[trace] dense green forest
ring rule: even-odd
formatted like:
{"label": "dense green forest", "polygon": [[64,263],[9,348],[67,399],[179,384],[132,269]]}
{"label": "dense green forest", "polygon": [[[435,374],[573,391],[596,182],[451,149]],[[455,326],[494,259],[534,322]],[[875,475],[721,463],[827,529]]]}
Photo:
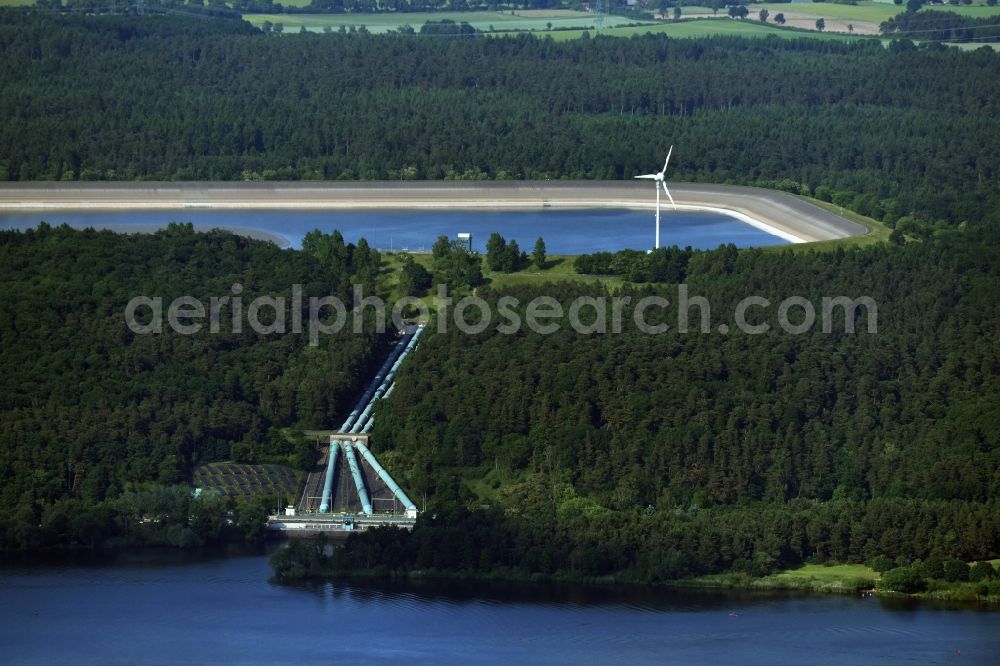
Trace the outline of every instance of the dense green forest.
{"label": "dense green forest", "polygon": [[370,35],[266,35],[239,21],[170,17],[74,16],[0,12],[0,53],[6,66],[0,73],[0,180],[201,179],[626,179],[660,163],[665,146],[674,144],[673,179],[780,186],[822,198],[893,224],[902,216],[951,225],[997,217],[1000,206],[1000,55],[986,48],[971,52],[898,42],[884,48],[876,42],[726,38],[679,40],[651,35],[629,39],[598,38],[561,42],[527,36],[505,38],[423,39]]}
{"label": "dense green forest", "polygon": [[[576,270],[630,279],[615,296],[673,295],[676,281],[710,300],[715,317],[724,317],[743,296],[871,296],[878,304],[878,333],[736,334],[582,335],[565,326],[556,335],[431,332],[403,367],[392,398],[379,404],[372,442],[406,489],[429,505],[413,533],[385,530],[356,535],[324,567],[626,577],[650,582],[730,569],[759,574],[802,561],[996,557],[1000,552],[1000,431],[997,283],[1000,278],[1000,57],[993,51],[797,40],[598,38],[561,43],[533,38],[423,39],[365,35],[266,36],[241,21],[175,17],[71,16],[1,11],[0,180],[628,178],[660,163],[664,146],[675,144],[676,179],[758,184],[816,196],[894,225],[894,243],[833,252],[734,250],[599,254],[577,259]],[[302,335],[133,335],[121,320],[125,304],[135,294],[227,296],[238,281],[244,300],[303,284],[307,293],[346,296],[352,282],[374,288],[383,259],[364,244],[349,247],[338,235],[310,234],[300,252],[180,225],[148,237],[44,227],[0,234],[0,378],[0,545],[22,547],[121,540],[188,545],[219,536],[221,505],[181,488],[195,464],[228,458],[304,460],[298,427],[331,425],[346,408],[386,347],[385,336],[344,332],[310,348]],[[430,268],[403,259],[398,290],[419,295],[435,280],[475,290],[495,305],[500,297],[610,295],[597,280],[491,289],[478,256],[445,239],[436,245]],[[522,249],[496,237],[486,264],[496,271],[526,264]],[[251,532],[262,507],[237,507],[238,521]]]}
{"label": "dense green forest", "polygon": [[[581,335],[565,324],[552,335],[446,332],[427,337],[400,373],[394,396],[378,407],[373,441],[413,495],[428,498],[428,509],[415,531],[356,535],[324,565],[326,571],[364,569],[623,577],[654,582],[731,569],[758,575],[806,561],[897,561],[949,557],[967,561],[1000,555],[1000,356],[995,339],[1000,321],[1000,233],[983,228],[926,241],[826,253],[716,250],[691,255],[684,275],[691,293],[708,297],[714,322],[729,320],[736,301],[751,293],[778,301],[793,293],[817,302],[822,294],[870,295],[878,304],[878,333],[845,333],[842,321],[830,333],[731,335],[669,332],[652,337],[627,326],[622,334]],[[607,296],[603,286],[550,285],[481,291],[493,305],[505,294],[525,302],[539,293],[568,300],[579,295]],[[676,294],[668,285],[626,286],[623,295]],[[291,554],[275,564],[286,573],[304,565]]]}
{"label": "dense green forest", "polygon": [[230,308],[223,309],[220,332],[179,335],[165,327],[163,335],[137,335],[124,325],[125,303],[137,295],[161,296],[165,303],[186,294],[207,302],[212,296],[234,296],[233,284],[241,284],[244,305],[258,295],[284,296],[290,310],[292,284],[301,284],[305,295],[336,295],[349,303],[350,283],[366,280],[371,256],[312,234],[308,252],[294,251],[224,233],[197,234],[185,224],[151,235],[124,235],[44,226],[29,232],[0,232],[0,519],[0,547],[28,547],[68,543],[98,543],[119,533],[128,536],[128,516],[144,510],[178,517],[177,535],[131,535],[144,542],[197,543],[186,531],[190,489],[175,493],[169,485],[189,482],[194,465],[235,456],[246,460],[284,459],[311,463],[312,446],[281,431],[288,426],[327,427],[352,404],[371,367],[380,360],[387,341],[372,332],[323,336],[318,346],[309,347],[305,335],[259,335],[244,324],[243,333],[233,333]]}

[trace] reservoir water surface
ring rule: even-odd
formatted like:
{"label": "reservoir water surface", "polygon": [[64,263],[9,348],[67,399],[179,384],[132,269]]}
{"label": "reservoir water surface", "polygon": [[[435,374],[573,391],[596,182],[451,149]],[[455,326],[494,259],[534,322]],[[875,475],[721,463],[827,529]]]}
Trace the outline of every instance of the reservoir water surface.
{"label": "reservoir water surface", "polygon": [[270,571],[263,553],[225,556],[151,550],[82,562],[40,562],[36,557],[0,566],[0,644],[4,664],[64,663],[225,663],[580,664],[995,664],[1000,662],[1000,611],[974,607],[948,609],[925,604],[849,596],[691,592],[624,587],[462,585],[427,581],[415,586],[363,586],[327,583],[288,586],[269,582]]}
{"label": "reservoir water surface", "polygon": [[[197,229],[226,228],[267,237],[284,246],[299,247],[304,234],[316,228],[328,232],[338,228],[349,243],[364,237],[374,247],[384,250],[428,251],[439,234],[454,239],[458,233],[472,233],[474,248],[482,252],[491,232],[499,232],[508,240],[515,239],[523,250],[530,252],[537,238],[543,236],[549,254],[579,254],[600,251],[615,251],[625,248],[644,250],[653,247],[655,226],[653,212],[616,209],[505,211],[433,210],[327,211],[186,209],[156,211],[144,210],[1,212],[0,228],[31,228],[43,220],[53,225],[64,224],[79,228],[91,227],[121,232],[148,231],[165,226],[171,222],[191,222]],[[710,249],[729,242],[741,247],[787,244],[785,240],[718,212],[664,212],[661,222],[661,245]]]}

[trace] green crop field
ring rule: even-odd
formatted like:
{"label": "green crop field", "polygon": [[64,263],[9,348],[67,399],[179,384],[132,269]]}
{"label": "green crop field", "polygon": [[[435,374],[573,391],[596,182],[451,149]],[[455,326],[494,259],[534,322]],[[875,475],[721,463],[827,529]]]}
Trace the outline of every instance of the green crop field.
{"label": "green crop field", "polygon": [[[824,3],[766,3],[750,5],[750,18],[741,21],[730,19],[721,10],[716,17],[669,21],[643,22],[616,16],[607,17],[603,35],[626,37],[651,33],[681,38],[693,38],[730,35],[748,37],[765,37],[772,34],[782,38],[860,39],[866,35],[845,35],[845,24],[851,22],[869,26],[866,32],[873,33],[877,25],[903,11],[902,7],[889,2],[863,0],[856,5]],[[594,14],[569,10],[522,10],[514,13],[477,11],[464,12],[359,14],[245,14],[244,18],[258,27],[268,20],[273,24],[283,24],[285,34],[297,32],[303,27],[311,32],[363,26],[373,33],[387,33],[407,24],[417,30],[428,20],[442,20],[465,21],[482,32],[502,34],[513,31],[549,32],[553,38],[559,41],[580,38],[585,31],[594,36]],[[758,11],[767,8],[773,18],[778,12],[790,16],[823,18],[828,19],[828,30],[824,32],[812,30],[811,26],[779,27],[772,23],[763,24],[754,19]],[[982,5],[943,5],[924,8],[976,17],[1000,16],[1000,7]],[[711,14],[709,7],[683,7],[684,15]],[[0,0],[0,3],[19,3],[27,0]],[[308,0],[292,0],[298,3],[306,4]],[[979,48],[980,43],[965,48]],[[829,22],[840,22],[839,27]]]}
{"label": "green crop field", "polygon": [[[243,18],[258,26],[269,20],[273,24],[282,23],[286,32],[299,30],[302,25],[309,31],[321,31],[327,26],[336,31],[342,26],[349,28],[364,25],[371,33],[384,33],[407,24],[417,30],[427,21],[452,20],[456,22],[466,22],[482,32],[522,30],[546,31],[550,23],[553,29],[582,28],[593,28],[595,18],[591,13],[568,10],[523,10],[514,12],[451,12],[417,13],[353,14],[246,14]],[[624,25],[635,21],[621,17],[608,17],[605,25]]]}
{"label": "green crop field", "polygon": [[[753,18],[761,8],[767,8],[772,17],[778,13],[805,15],[839,20],[878,23],[885,21],[905,11],[905,6],[887,2],[862,1],[855,5],[824,3],[763,3],[756,5],[748,5]],[[925,6],[922,11],[932,11],[951,12],[962,15],[976,17],[1000,16],[1000,6],[990,7],[983,4],[976,5],[941,5]]]}
{"label": "green crop field", "polygon": [[862,1],[855,5],[824,3],[764,3],[747,7],[751,10],[751,17],[756,16],[756,12],[763,8],[767,8],[772,17],[778,13],[807,15],[819,18],[863,21],[875,23],[880,23],[904,11],[905,7],[892,4],[869,2]]}
{"label": "green crop field", "polygon": [[[762,24],[756,21],[739,21],[726,18],[712,19],[707,18],[632,27],[618,27],[605,30],[603,34],[624,37],[649,33],[661,34],[681,38],[693,38],[726,35],[749,37],[765,37],[769,35],[790,39],[801,38],[812,38],[842,40],[857,40],[865,37],[803,30],[795,30]],[[551,34],[555,40],[578,39],[584,31],[559,31]]]}

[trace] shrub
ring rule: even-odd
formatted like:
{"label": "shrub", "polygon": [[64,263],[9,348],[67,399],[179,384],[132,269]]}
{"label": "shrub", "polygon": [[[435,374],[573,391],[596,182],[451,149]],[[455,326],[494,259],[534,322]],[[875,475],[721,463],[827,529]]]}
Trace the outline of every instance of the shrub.
{"label": "shrub", "polygon": [[920,574],[914,568],[906,567],[897,567],[884,573],[877,584],[877,588],[882,591],[887,591],[898,592],[908,594],[922,591],[926,589],[926,582]]}
{"label": "shrub", "polygon": [[944,568],[944,579],[949,582],[969,581],[969,566],[964,562],[955,558],[950,558],[944,561],[943,570]]}
{"label": "shrub", "polygon": [[885,555],[879,555],[873,559],[870,565],[873,570],[879,573],[884,573],[893,568],[893,563],[891,559]]}
{"label": "shrub", "polygon": [[943,559],[937,556],[930,556],[917,567],[922,578],[941,579],[945,578],[944,562]]}
{"label": "shrub", "polygon": [[969,580],[973,582],[984,582],[997,577],[997,573],[996,571],[990,562],[982,561],[974,563],[969,572]]}

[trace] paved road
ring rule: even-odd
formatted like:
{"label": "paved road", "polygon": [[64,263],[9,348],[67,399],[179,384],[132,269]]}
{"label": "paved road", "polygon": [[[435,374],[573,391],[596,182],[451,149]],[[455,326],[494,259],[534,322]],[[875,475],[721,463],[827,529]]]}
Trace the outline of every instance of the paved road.
{"label": "paved road", "polygon": [[[619,208],[654,209],[655,196],[650,183],[626,181],[577,181],[531,182],[495,182],[243,183],[0,183],[0,210],[229,208],[236,209],[352,209],[451,208],[529,209],[534,208]],[[866,234],[868,228],[789,194],[772,190],[734,186],[678,183],[669,186],[680,209],[720,210],[737,216],[744,221],[797,242],[835,239]]]}

